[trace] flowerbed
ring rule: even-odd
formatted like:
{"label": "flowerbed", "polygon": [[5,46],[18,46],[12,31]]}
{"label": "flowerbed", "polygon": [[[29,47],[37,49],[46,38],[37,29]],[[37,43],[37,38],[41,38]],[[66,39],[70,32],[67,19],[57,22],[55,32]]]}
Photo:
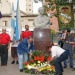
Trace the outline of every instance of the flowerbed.
{"label": "flowerbed", "polygon": [[38,74],[47,74],[45,75],[49,74],[47,75],[52,74],[55,72],[55,67],[53,62],[52,62],[48,64],[47,61],[49,61],[51,58],[49,54],[44,53],[44,51],[41,51],[37,50],[33,52],[32,51],[32,55],[29,61],[28,62],[24,62],[24,65],[25,73]]}

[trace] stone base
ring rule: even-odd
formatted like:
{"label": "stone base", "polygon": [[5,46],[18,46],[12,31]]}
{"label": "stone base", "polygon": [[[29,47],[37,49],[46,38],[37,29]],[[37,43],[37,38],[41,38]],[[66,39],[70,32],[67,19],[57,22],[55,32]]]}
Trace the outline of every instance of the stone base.
{"label": "stone base", "polygon": [[51,41],[50,36],[51,38],[50,29],[43,29],[37,28],[35,29],[34,30],[34,42],[35,50],[46,50],[46,48],[50,43]]}

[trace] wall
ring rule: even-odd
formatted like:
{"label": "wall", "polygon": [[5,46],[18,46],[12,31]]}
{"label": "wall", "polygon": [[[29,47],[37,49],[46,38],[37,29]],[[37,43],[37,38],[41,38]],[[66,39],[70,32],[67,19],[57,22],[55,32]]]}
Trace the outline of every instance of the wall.
{"label": "wall", "polygon": [[10,14],[11,12],[11,7],[10,3],[6,0],[1,0],[0,6],[0,10],[2,14]]}

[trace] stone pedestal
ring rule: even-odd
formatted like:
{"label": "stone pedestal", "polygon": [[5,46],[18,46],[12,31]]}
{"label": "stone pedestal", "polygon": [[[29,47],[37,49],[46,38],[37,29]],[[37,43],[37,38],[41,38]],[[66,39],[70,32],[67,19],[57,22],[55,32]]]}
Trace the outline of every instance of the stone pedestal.
{"label": "stone pedestal", "polygon": [[35,50],[46,50],[46,48],[50,43],[51,41],[50,36],[51,38],[50,29],[43,29],[37,28],[35,29],[34,30],[34,42]]}

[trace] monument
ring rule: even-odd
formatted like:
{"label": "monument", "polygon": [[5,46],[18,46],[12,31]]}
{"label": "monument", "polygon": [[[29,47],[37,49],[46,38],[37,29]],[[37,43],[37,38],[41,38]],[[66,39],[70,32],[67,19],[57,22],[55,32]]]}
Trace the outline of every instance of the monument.
{"label": "monument", "polygon": [[35,50],[46,50],[46,46],[49,44],[50,44],[51,41],[50,36],[50,21],[49,17],[44,14],[44,8],[42,7],[40,7],[38,11],[39,11],[40,14],[34,19],[34,27],[35,25],[34,34],[34,42]]}
{"label": "monument", "polygon": [[35,28],[44,28],[47,29],[45,28],[50,29],[50,21],[49,17],[44,14],[44,8],[42,7],[41,6],[38,10],[40,14],[34,19],[34,24]]}

